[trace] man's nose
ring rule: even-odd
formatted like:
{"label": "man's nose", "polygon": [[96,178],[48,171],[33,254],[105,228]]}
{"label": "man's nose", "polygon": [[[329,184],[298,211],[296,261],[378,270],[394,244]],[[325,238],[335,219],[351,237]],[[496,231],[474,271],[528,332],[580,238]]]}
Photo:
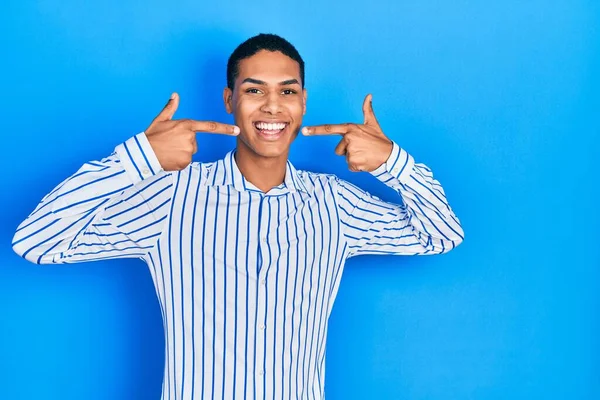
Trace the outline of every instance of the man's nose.
{"label": "man's nose", "polygon": [[264,113],[265,112],[273,114],[277,114],[281,109],[280,98],[278,94],[276,93],[270,93],[265,97],[265,101],[261,109]]}

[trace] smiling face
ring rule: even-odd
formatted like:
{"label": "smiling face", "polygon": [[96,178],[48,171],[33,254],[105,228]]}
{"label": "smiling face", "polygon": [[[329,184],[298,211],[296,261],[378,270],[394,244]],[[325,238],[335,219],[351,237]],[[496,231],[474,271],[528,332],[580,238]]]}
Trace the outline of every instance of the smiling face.
{"label": "smiling face", "polygon": [[239,64],[239,73],[232,92],[228,87],[224,91],[224,99],[227,112],[234,114],[235,124],[240,127],[241,132],[238,137],[238,151],[243,152],[250,151],[253,155],[265,158],[287,157],[290,145],[296,137],[301,126],[302,118],[306,111],[306,90],[302,89],[299,63],[280,52],[262,50],[252,56],[241,60]]}

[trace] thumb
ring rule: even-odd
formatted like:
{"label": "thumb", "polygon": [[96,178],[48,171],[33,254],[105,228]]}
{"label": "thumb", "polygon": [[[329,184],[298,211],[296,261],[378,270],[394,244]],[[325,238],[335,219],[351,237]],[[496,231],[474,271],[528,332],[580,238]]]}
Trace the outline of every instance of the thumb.
{"label": "thumb", "polygon": [[179,103],[179,95],[175,92],[174,92],[165,106],[155,119],[155,121],[164,121],[171,120],[177,110]]}
{"label": "thumb", "polygon": [[379,124],[375,116],[372,105],[372,96],[373,95],[369,94],[365,97],[363,104],[364,124],[366,125],[370,125],[379,126]]}

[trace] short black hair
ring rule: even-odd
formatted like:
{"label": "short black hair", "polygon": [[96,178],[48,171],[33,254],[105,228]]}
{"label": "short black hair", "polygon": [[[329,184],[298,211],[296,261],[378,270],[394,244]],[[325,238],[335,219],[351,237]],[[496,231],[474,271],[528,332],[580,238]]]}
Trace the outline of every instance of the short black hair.
{"label": "short black hair", "polygon": [[250,57],[262,50],[274,52],[278,51],[299,63],[301,82],[302,87],[304,87],[305,76],[304,75],[304,62],[299,53],[293,45],[285,39],[275,34],[264,34],[262,33],[246,40],[237,47],[230,56],[227,65],[227,87],[233,91],[235,81],[239,75],[239,65],[242,60]]}

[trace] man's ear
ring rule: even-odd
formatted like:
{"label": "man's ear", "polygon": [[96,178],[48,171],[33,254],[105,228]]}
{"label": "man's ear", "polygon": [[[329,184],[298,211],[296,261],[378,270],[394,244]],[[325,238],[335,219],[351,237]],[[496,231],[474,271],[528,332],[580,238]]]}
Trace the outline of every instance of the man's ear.
{"label": "man's ear", "polygon": [[226,87],[223,92],[223,98],[225,106],[225,108],[228,114],[231,114],[233,111],[232,99],[233,93],[231,89],[227,87]]}
{"label": "man's ear", "polygon": [[307,90],[305,89],[303,89],[303,115],[307,114],[306,113],[306,109],[307,95]]}

